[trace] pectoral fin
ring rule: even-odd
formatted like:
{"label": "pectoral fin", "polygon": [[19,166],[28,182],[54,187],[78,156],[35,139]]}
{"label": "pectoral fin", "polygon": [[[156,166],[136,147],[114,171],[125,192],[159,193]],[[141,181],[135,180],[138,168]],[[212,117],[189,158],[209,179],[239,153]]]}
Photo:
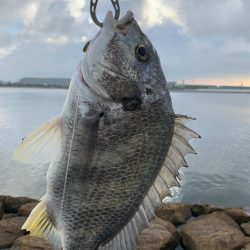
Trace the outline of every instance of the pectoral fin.
{"label": "pectoral fin", "polygon": [[62,136],[61,125],[61,117],[57,116],[39,128],[23,139],[22,144],[19,145],[15,151],[12,158],[15,160],[28,164],[42,164],[49,163],[60,153]]}

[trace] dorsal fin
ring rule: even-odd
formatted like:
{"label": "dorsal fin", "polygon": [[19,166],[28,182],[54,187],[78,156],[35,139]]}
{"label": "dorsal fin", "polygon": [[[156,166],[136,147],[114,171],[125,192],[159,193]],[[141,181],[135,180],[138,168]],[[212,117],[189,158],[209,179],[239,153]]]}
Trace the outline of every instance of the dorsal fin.
{"label": "dorsal fin", "polygon": [[194,119],[188,116],[176,115],[175,121],[174,134],[172,139],[172,143],[170,147],[163,166],[145,198],[133,217],[123,229],[107,244],[99,247],[99,250],[136,250],[140,232],[147,227],[149,222],[155,217],[155,210],[162,205],[162,200],[167,196],[171,195],[170,188],[176,186],[181,186],[176,178],[179,178],[179,172],[180,167],[185,167],[187,164],[184,158],[187,153],[196,153],[188,142],[191,138],[201,138],[198,134],[185,126],[185,123]]}
{"label": "dorsal fin", "polygon": [[39,204],[34,208],[26,221],[22,227],[22,229],[24,229],[29,232],[31,236],[41,237],[47,240],[57,249],[61,249],[61,242],[60,237],[58,233],[53,225],[50,220],[47,213],[46,203],[44,199],[45,198],[42,198]]}
{"label": "dorsal fin", "polygon": [[27,164],[42,164],[49,163],[59,154],[61,147],[62,134],[61,129],[61,117],[57,116],[31,133],[31,134],[24,138],[21,144],[18,146],[13,155],[13,159]]}

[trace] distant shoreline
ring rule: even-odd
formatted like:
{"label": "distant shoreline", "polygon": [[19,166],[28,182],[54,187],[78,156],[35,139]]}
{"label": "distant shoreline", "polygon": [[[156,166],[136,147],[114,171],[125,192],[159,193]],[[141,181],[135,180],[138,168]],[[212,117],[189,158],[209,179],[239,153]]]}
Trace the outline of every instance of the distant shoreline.
{"label": "distant shoreline", "polygon": [[[215,93],[232,94],[250,94],[250,88],[249,90],[235,89],[198,89],[192,88],[194,89],[169,89],[170,92],[177,93],[207,93],[211,94]],[[47,89],[68,89],[68,87],[61,86],[57,86],[49,85],[51,86],[35,85],[21,85],[23,86],[17,85],[6,85],[0,84],[0,88],[28,88]]]}
{"label": "distant shoreline", "polygon": [[210,93],[208,94],[214,93],[219,94],[217,93],[230,94],[250,94],[250,90],[220,90],[215,89],[203,90],[195,89],[189,90],[191,89],[187,89],[179,90],[171,89],[168,91],[176,93],[183,93],[181,92],[189,93]]}
{"label": "distant shoreline", "polygon": [[68,89],[68,87],[60,86],[56,86],[50,85],[52,86],[35,85],[21,85],[23,86],[17,85],[1,85],[0,83],[0,88],[31,88],[46,89]]}

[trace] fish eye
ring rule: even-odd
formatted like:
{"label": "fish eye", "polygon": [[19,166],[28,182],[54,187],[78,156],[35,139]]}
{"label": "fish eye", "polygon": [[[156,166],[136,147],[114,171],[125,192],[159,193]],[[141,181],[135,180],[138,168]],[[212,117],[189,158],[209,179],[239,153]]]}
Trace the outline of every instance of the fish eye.
{"label": "fish eye", "polygon": [[147,47],[143,44],[139,44],[139,46],[138,44],[135,50],[136,58],[139,60],[143,61],[147,61],[149,58],[149,51]]}

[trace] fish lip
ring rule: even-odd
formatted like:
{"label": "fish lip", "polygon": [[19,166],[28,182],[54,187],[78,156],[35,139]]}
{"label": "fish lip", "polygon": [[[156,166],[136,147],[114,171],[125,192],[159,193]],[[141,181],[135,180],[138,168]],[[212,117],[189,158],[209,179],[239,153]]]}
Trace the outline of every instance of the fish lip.
{"label": "fish lip", "polygon": [[128,11],[126,15],[119,20],[118,21],[116,27],[117,30],[125,36],[128,34],[130,27],[134,21],[135,21],[133,12],[129,11]]}
{"label": "fish lip", "polygon": [[133,12],[132,11],[128,11],[121,19],[117,20],[113,17],[113,15],[112,11],[108,11],[105,17],[103,24],[102,30],[105,32],[109,31],[110,32],[114,32],[118,30],[120,32],[124,35],[127,35],[129,28],[130,25],[135,21]]}
{"label": "fish lip", "polygon": [[103,26],[104,27],[111,23],[115,25],[113,26],[116,27],[116,28],[121,26],[125,26],[133,22],[134,20],[134,15],[132,11],[127,11],[127,12],[123,17],[118,20],[114,18],[112,11],[108,11],[104,19]]}
{"label": "fish lip", "polygon": [[108,31],[106,30],[115,31],[115,28],[118,22],[116,19],[114,19],[112,12],[113,11],[108,11],[105,17],[103,22],[102,31],[104,30],[106,32]]}

